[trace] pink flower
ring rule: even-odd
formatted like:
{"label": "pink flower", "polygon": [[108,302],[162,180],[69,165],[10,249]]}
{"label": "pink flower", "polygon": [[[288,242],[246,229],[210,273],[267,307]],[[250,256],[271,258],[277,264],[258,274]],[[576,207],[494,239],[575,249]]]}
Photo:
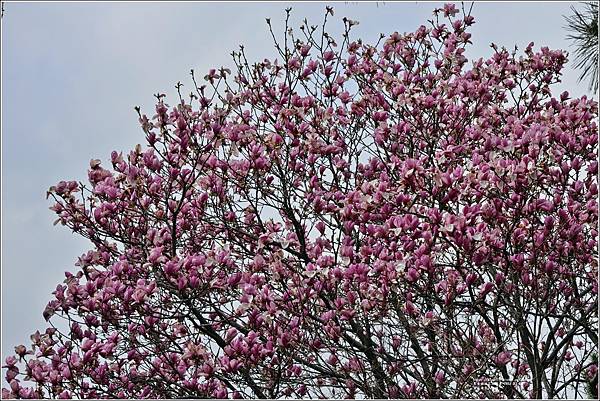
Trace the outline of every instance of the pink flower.
{"label": "pink flower", "polygon": [[438,370],[434,376],[434,380],[438,385],[442,385],[445,381],[445,374],[442,370]]}
{"label": "pink flower", "polygon": [[490,282],[486,282],[481,285],[479,291],[479,295],[480,297],[484,297],[489,293],[491,292],[493,288],[493,284]]}
{"label": "pink flower", "polygon": [[505,365],[509,363],[511,359],[512,355],[512,353],[508,351],[504,351],[500,353],[499,353],[496,358],[495,361],[498,365]]}
{"label": "pink flower", "polygon": [[417,308],[414,305],[411,301],[406,301],[405,306],[405,312],[410,316],[414,316],[418,314]]}
{"label": "pink flower", "polygon": [[417,281],[420,275],[418,271],[417,270],[413,268],[409,268],[406,275],[409,282],[413,282]]}

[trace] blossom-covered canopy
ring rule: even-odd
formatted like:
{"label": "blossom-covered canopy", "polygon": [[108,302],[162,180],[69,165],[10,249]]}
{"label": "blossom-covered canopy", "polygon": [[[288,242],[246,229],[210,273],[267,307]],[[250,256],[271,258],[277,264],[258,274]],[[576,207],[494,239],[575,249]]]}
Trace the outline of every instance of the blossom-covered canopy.
{"label": "blossom-covered canopy", "polygon": [[[155,114],[149,118],[138,109],[146,143],[127,153],[113,152],[109,161],[91,160],[88,184],[62,180],[48,192],[59,222],[90,241],[91,248],[55,292],[44,313],[51,327],[32,336],[32,346],[18,346],[4,365],[9,388],[3,389],[3,397],[117,398],[220,397],[278,398],[409,397],[496,398],[585,396],[586,386],[596,376],[598,275],[598,167],[597,102],[551,92],[567,60],[565,51],[529,46],[522,52],[491,47],[489,59],[466,60],[473,16],[450,5],[435,11],[433,20],[410,34],[393,33],[372,45],[350,37],[355,22],[344,18],[345,33],[338,41],[325,32],[325,24],[286,30],[283,39],[274,34],[278,59],[250,63],[243,48],[233,53],[235,69],[212,69],[201,82],[192,71],[193,90],[189,97],[182,94],[173,108],[158,94]],[[328,7],[324,22],[334,14]]]}

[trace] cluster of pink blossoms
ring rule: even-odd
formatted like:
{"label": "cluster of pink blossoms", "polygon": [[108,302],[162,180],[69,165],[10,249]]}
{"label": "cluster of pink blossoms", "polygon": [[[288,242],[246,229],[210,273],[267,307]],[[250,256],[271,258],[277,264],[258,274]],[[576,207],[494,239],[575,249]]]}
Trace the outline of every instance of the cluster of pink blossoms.
{"label": "cluster of pink blossoms", "polygon": [[158,94],[155,116],[139,115],[147,143],[125,154],[113,152],[109,162],[91,161],[88,184],[62,181],[49,190],[59,222],[88,239],[93,246],[56,290],[44,313],[51,327],[32,336],[31,346],[18,346],[4,364],[8,386],[2,393],[4,398],[152,398],[193,397],[237,398],[450,397],[454,398],[585,397],[585,384],[597,377],[598,280],[598,167],[597,102],[586,98],[553,97],[551,90],[567,60],[565,52],[527,46],[522,55],[492,46],[492,57],[468,62],[464,55],[474,18],[450,4],[434,12],[434,20],[410,34],[392,33],[373,46],[350,38],[351,20],[344,19],[346,30],[339,44],[320,27],[303,25],[298,32],[286,28],[285,40],[275,40],[279,59],[250,64],[243,49],[233,54],[236,69],[211,69],[201,87],[192,71],[193,90],[172,107]]}

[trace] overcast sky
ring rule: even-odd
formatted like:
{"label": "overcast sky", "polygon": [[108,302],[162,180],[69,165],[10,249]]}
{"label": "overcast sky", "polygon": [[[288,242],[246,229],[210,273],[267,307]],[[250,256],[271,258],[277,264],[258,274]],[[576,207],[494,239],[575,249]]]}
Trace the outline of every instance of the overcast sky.
{"label": "overcast sky", "polygon": [[[111,150],[128,151],[144,139],[133,108],[138,105],[149,114],[153,111],[153,93],[167,93],[174,104],[174,85],[179,80],[188,85],[191,67],[203,74],[210,68],[230,65],[229,53],[243,43],[254,61],[275,55],[265,21],[268,16],[275,23],[283,20],[286,3],[15,3],[8,2],[2,23],[2,362],[17,344],[27,343],[30,333],[46,328],[42,312],[56,285],[64,279],[64,271],[74,269],[74,261],[89,247],[83,240],[71,234],[66,227],[52,225],[54,216],[45,197],[46,190],[61,179],[85,180],[90,158],[109,159]],[[569,49],[562,15],[569,14],[572,2],[498,3],[475,3],[473,13],[477,22],[471,30],[474,44],[467,55],[471,57],[490,56],[490,42],[512,48],[516,44],[522,49],[530,42],[555,49]],[[343,16],[360,21],[353,34],[371,42],[381,33],[412,31],[425,22],[440,3],[413,2],[395,3],[373,3],[342,2],[334,4],[335,15],[330,26],[332,32],[340,32]],[[321,21],[326,3],[293,3],[293,26],[306,17],[315,23]],[[577,83],[577,73],[570,64],[556,93],[566,89],[576,95],[586,94],[586,85]]]}

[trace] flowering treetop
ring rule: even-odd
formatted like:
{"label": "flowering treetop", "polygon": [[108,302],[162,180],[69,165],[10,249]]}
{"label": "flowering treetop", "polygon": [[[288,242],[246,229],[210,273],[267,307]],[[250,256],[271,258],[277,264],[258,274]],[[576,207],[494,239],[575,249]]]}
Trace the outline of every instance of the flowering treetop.
{"label": "flowering treetop", "polygon": [[185,98],[178,83],[179,102],[171,108],[160,93],[153,117],[138,112],[147,143],[125,154],[113,152],[109,163],[91,160],[87,184],[63,180],[49,190],[59,222],[90,241],[91,247],[56,290],[44,313],[51,327],[32,336],[32,347],[18,346],[4,366],[10,387],[3,390],[3,397],[117,398],[218,397],[364,397],[495,398],[583,396],[585,384],[598,370],[590,355],[597,351],[597,193],[597,102],[551,92],[567,60],[565,52],[529,46],[521,54],[492,46],[491,58],[468,61],[464,55],[474,17],[450,4],[434,11],[434,19],[412,33],[384,36],[374,45],[350,38],[354,21],[344,19],[345,32],[339,42],[324,30],[333,10],[328,8],[322,26],[302,25],[298,33],[287,26],[283,40],[273,36],[279,56],[273,60],[249,63],[243,48],[233,54],[235,69],[210,69],[201,86],[192,70],[193,92]]}

